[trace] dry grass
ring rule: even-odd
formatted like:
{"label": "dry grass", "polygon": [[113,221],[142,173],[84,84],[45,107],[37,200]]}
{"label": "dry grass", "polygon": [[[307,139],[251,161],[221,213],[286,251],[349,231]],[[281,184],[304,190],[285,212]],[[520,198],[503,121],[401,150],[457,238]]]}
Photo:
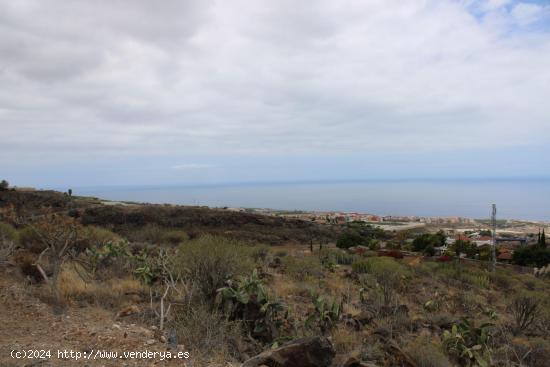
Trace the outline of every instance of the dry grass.
{"label": "dry grass", "polygon": [[291,279],[285,275],[274,277],[270,285],[270,287],[277,296],[278,297],[284,299],[299,298],[303,298],[309,300],[312,294],[318,293],[319,289],[319,285],[317,280],[312,279],[308,279],[301,282],[297,282]]}
{"label": "dry grass", "polygon": [[242,330],[240,322],[236,321],[230,321],[223,315],[210,309],[208,305],[202,304],[193,304],[192,306],[176,310],[173,325],[177,333],[179,342],[186,346],[191,352],[195,361],[200,360],[208,363],[208,365],[217,365],[221,363],[234,360],[240,356]]}
{"label": "dry grass", "polygon": [[140,282],[133,278],[111,279],[105,282],[90,281],[90,282],[85,281],[71,265],[66,265],[61,272],[59,280],[59,291],[64,301],[68,304],[72,304],[76,302],[85,302],[99,305],[110,308],[123,306],[126,303],[130,303],[140,298],[140,295],[144,295],[148,292]]}
{"label": "dry grass", "polygon": [[360,348],[362,343],[362,336],[361,332],[356,331],[346,327],[339,327],[334,329],[331,336],[333,344],[338,354],[339,353],[347,353],[351,352]]}
{"label": "dry grass", "polygon": [[405,351],[414,361],[418,367],[451,367],[451,364],[443,352],[441,345],[427,338],[419,338],[409,342],[405,347]]}
{"label": "dry grass", "polygon": [[314,256],[302,256],[300,257],[288,256],[283,259],[284,267],[286,274],[292,278],[296,281],[301,282],[305,281],[309,279],[317,279],[321,278],[324,274],[323,268],[318,258]]}

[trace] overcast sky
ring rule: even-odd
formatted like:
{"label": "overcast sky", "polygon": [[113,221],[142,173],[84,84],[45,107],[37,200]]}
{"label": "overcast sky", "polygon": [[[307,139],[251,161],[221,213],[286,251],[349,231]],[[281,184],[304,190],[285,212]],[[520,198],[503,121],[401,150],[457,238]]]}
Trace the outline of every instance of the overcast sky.
{"label": "overcast sky", "polygon": [[294,0],[98,1],[0,0],[0,176],[15,184],[45,187],[245,181],[331,180],[394,177],[459,177],[548,176],[550,171],[550,1],[472,0],[418,0],[298,1]]}

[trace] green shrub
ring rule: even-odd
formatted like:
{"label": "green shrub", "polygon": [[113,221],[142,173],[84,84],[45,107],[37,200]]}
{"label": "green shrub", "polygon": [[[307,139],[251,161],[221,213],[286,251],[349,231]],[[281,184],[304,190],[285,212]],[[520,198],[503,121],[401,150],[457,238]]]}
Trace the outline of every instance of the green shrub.
{"label": "green shrub", "polygon": [[[88,265],[87,269],[92,277],[95,277],[97,271],[101,268],[105,268],[113,265],[116,260],[127,260],[128,263],[131,257],[127,242],[120,240],[118,241],[109,241],[103,244],[99,243],[96,245],[90,246],[85,250],[86,262]],[[118,265],[120,267],[120,262]]]}
{"label": "green shrub", "polygon": [[356,255],[350,254],[344,251],[338,250],[327,250],[325,254],[324,255],[336,264],[341,265],[351,265],[353,262],[357,257]]}
{"label": "green shrub", "polygon": [[147,224],[137,230],[131,231],[127,236],[132,240],[138,242],[146,242],[155,244],[159,244],[163,242],[164,238],[165,229],[155,224]]}
{"label": "green shrub", "polygon": [[526,293],[522,293],[514,298],[512,303],[509,307],[514,319],[514,328],[513,330],[514,334],[518,334],[530,327],[537,319],[541,311],[540,301],[536,295]]}
{"label": "green shrub", "polygon": [[19,244],[33,253],[39,253],[43,251],[46,247],[40,239],[38,234],[32,228],[28,227],[24,227],[18,230]]}
{"label": "green shrub", "polygon": [[489,289],[490,285],[490,279],[488,275],[484,274],[480,274],[472,273],[466,271],[461,275],[461,280],[466,283],[474,286],[478,288],[487,289]]}
{"label": "green shrub", "polygon": [[367,261],[367,259],[357,259],[359,260],[355,260],[352,264],[352,270],[354,273],[361,274],[370,273],[370,262]]}
{"label": "green shrub", "polygon": [[260,245],[250,248],[250,255],[252,259],[256,262],[260,262],[261,263],[265,262],[268,258],[270,253],[270,247],[265,245]]}
{"label": "green shrub", "polygon": [[446,238],[443,232],[441,230],[435,234],[425,233],[420,235],[413,240],[412,246],[413,250],[419,252],[423,252],[428,246],[432,246],[433,248],[437,247],[444,246],[446,242]]}
{"label": "green shrub", "polygon": [[302,281],[313,277],[317,278],[323,275],[323,268],[321,263],[317,257],[300,257],[288,256],[283,259],[283,263],[286,273],[295,280]]}
{"label": "green shrub", "polygon": [[548,366],[548,362],[550,359],[550,341],[540,338],[534,338],[529,341],[529,350],[517,354],[519,355],[528,357],[523,361],[527,366],[538,367],[544,367]]}
{"label": "green shrub", "polygon": [[82,250],[93,247],[101,247],[106,246],[108,243],[119,242],[123,239],[120,236],[107,229],[99,227],[93,226],[85,226],[82,230],[79,236],[78,246],[80,250]]}
{"label": "green shrub", "polygon": [[360,245],[367,246],[369,242],[368,239],[362,236],[357,232],[352,230],[348,230],[341,235],[336,242],[336,247],[346,249],[351,247]]}
{"label": "green shrub", "polygon": [[392,313],[397,305],[397,290],[402,287],[403,280],[411,274],[409,270],[392,258],[386,257],[374,257],[372,258],[362,259],[357,261],[352,264],[353,271],[359,274],[368,274],[376,279],[377,301],[379,313],[385,315]]}
{"label": "green shrub", "polygon": [[217,290],[225,285],[227,280],[248,274],[253,270],[253,264],[250,258],[248,248],[235,241],[222,237],[206,235],[180,245],[177,256],[175,260],[175,269],[178,274],[185,279],[195,284],[205,301],[213,303]]}
{"label": "green shrub", "polygon": [[352,263],[352,270],[357,273],[368,273],[377,276],[387,273],[395,274],[399,277],[407,277],[411,275],[411,271],[403,265],[397,261],[392,258],[388,257],[369,257],[371,258],[358,259]]}
{"label": "green shrub", "polygon": [[1,222],[0,223],[0,244],[9,242],[12,243],[17,243],[19,239],[19,236],[17,231],[14,227],[7,223]]}
{"label": "green shrub", "polygon": [[314,306],[314,311],[309,315],[305,321],[305,325],[308,326],[315,324],[323,335],[334,327],[339,320],[341,311],[340,306],[335,300],[316,295],[312,295],[312,302]]}
{"label": "green shrub", "polygon": [[492,365],[492,355],[491,342],[493,330],[493,325],[488,323],[478,326],[467,319],[463,319],[462,321],[452,326],[451,330],[445,330],[443,334],[443,343],[448,353],[456,358],[465,365],[471,365],[488,366]]}
{"label": "green shrub", "polygon": [[18,234],[16,230],[10,225],[6,223],[0,222],[0,266],[10,258],[16,248],[18,240]]}
{"label": "green shrub", "polygon": [[497,269],[493,272],[489,273],[489,277],[492,284],[493,284],[501,290],[507,290],[511,289],[513,284],[516,282],[509,273],[505,273],[505,272],[499,269]]}
{"label": "green shrub", "polygon": [[161,235],[161,240],[160,238],[161,243],[171,244],[173,245],[177,245],[189,240],[189,238],[188,234],[184,231],[182,230],[173,229],[169,230],[165,230]]}
{"label": "green shrub", "polygon": [[283,258],[281,257],[286,257],[288,254],[289,253],[285,250],[279,250],[275,251],[275,256],[278,257]]}
{"label": "green shrub", "polygon": [[468,258],[475,258],[475,257],[479,252],[476,245],[472,242],[459,239],[454,244],[450,246],[449,250],[453,252],[455,252],[454,253],[456,257],[460,257],[461,254],[465,254]]}
{"label": "green shrub", "polygon": [[434,247],[432,247],[434,246],[430,244],[424,248],[423,252],[426,256],[430,256],[430,257],[434,256],[436,252]]}
{"label": "green shrub", "polygon": [[513,254],[513,260],[514,264],[525,266],[532,266],[541,267],[546,265],[550,263],[550,249],[546,248],[537,245],[535,246],[527,246],[521,247],[515,250]]}
{"label": "green shrub", "polygon": [[255,269],[251,276],[239,278],[237,281],[228,281],[228,286],[218,289],[217,292],[216,303],[222,307],[226,316],[234,320],[242,320],[244,325],[249,333],[254,337],[268,343],[279,336],[279,330],[283,323],[285,318],[284,314],[285,308],[282,302],[274,299],[270,296]]}

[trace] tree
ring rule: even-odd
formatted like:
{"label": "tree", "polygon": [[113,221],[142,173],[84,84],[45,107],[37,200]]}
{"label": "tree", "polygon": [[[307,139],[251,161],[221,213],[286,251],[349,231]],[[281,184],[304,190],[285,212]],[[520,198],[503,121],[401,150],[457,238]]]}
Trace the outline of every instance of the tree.
{"label": "tree", "polygon": [[435,255],[435,248],[430,244],[423,251],[426,256],[430,256],[430,257]]}
{"label": "tree", "polygon": [[18,234],[16,229],[7,223],[0,222],[0,266],[6,265],[4,264],[7,263],[8,259],[13,253],[16,247],[18,239]]}
{"label": "tree", "polygon": [[479,231],[479,234],[482,236],[490,236],[488,237],[492,236],[492,231],[488,229],[484,229],[484,230]]}
{"label": "tree", "polygon": [[446,238],[443,232],[440,231],[434,234],[426,233],[419,236],[414,239],[412,244],[413,250],[418,252],[422,252],[429,246],[435,247],[439,247],[444,246],[446,242]]}
{"label": "tree", "polygon": [[8,190],[9,186],[9,185],[8,181],[4,180],[3,180],[1,181],[0,182],[0,191],[4,191]]}
{"label": "tree", "polygon": [[540,267],[545,266],[550,263],[550,250],[539,245],[529,246],[521,247],[514,251],[513,255],[513,262],[518,265],[525,266],[533,266]]}
{"label": "tree", "polygon": [[[61,299],[58,286],[58,280],[64,263],[73,254],[73,250],[76,246],[78,242],[78,236],[80,229],[80,224],[73,218],[67,217],[49,212],[47,212],[36,221],[27,221],[26,224],[36,235],[45,248],[40,254],[36,260],[35,265],[45,281],[49,286],[53,297],[54,305],[54,312],[59,313],[62,308]],[[50,275],[43,269],[48,264]],[[47,259],[47,263],[42,262],[44,257]]]}
{"label": "tree", "polygon": [[543,228],[540,238],[539,244],[541,246],[539,247],[546,248],[546,239],[545,232],[544,228]]}
{"label": "tree", "polygon": [[457,257],[460,257],[461,252],[462,253],[466,254],[467,257],[472,258],[478,253],[476,246],[469,241],[465,241],[460,239],[454,243],[452,247]]}
{"label": "tree", "polygon": [[68,191],[68,196],[72,196],[72,189],[69,188]]}
{"label": "tree", "polygon": [[348,230],[341,235],[338,239],[336,245],[338,248],[342,248],[346,249],[351,247],[360,245],[367,246],[369,241],[362,236],[356,231]]}

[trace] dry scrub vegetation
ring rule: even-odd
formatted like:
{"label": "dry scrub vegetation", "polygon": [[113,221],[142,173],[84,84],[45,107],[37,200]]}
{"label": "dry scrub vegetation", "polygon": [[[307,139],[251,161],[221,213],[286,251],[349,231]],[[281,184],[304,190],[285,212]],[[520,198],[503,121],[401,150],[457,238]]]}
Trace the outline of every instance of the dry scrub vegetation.
{"label": "dry scrub vegetation", "polygon": [[[150,224],[138,227],[131,233],[125,228],[126,236],[96,225],[84,225],[80,220],[47,211],[40,216],[23,219],[14,214],[4,210],[0,231],[2,276],[26,286],[28,290],[61,312],[77,308],[100,308],[111,313],[114,320],[141,325],[155,331],[155,339],[171,347],[189,350],[196,366],[238,364],[262,351],[301,337],[321,334],[329,337],[339,355],[353,356],[364,365],[381,366],[547,366],[550,359],[550,280],[502,269],[490,274],[483,267],[457,262],[427,262],[409,257],[402,259],[352,254],[332,246],[310,249],[309,244],[280,247],[256,245],[217,235],[190,236],[183,230]],[[50,239],[61,235],[60,244]]]}

